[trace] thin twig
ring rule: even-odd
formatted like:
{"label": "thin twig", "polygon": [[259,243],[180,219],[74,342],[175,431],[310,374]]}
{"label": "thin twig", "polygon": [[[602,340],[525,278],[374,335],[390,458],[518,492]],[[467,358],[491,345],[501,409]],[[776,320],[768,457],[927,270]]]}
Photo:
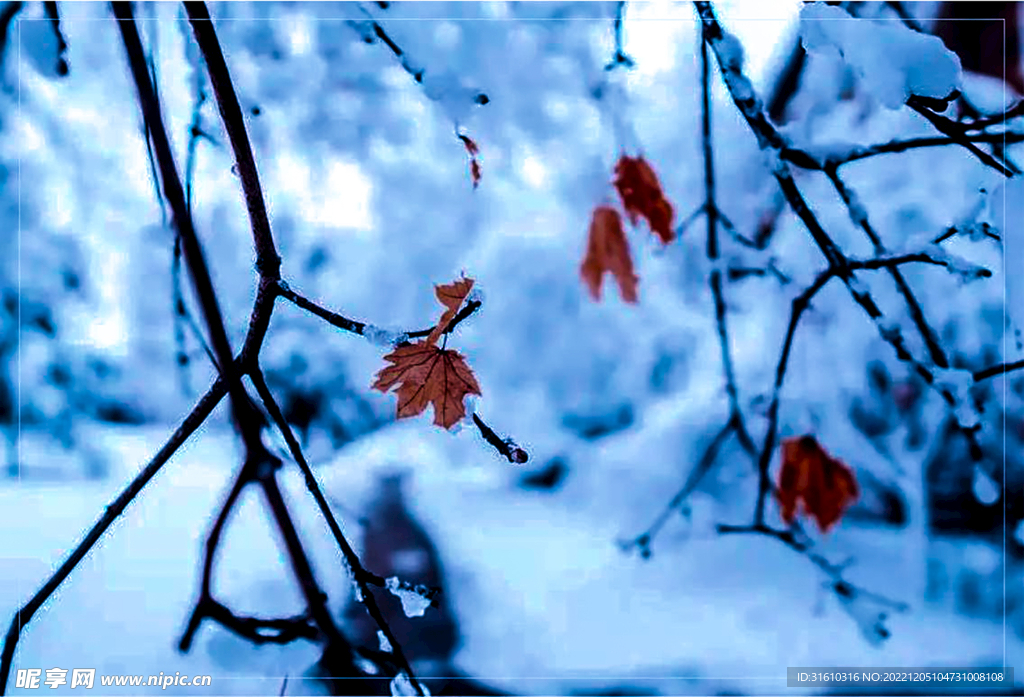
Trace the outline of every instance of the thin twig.
{"label": "thin twig", "polygon": [[257,369],[251,372],[250,376],[259,396],[285,440],[290,453],[302,472],[307,489],[311,493],[337,544],[342,553],[344,563],[352,574],[354,581],[359,589],[367,610],[391,645],[395,659],[399,665],[409,676],[413,675],[411,667],[402,650],[392,630],[381,612],[368,588],[370,574],[365,570],[357,554],[347,540],[322,491],[312,471],[290,426],[285,419],[264,378],[262,371]]}
{"label": "thin twig", "polygon": [[510,438],[502,439],[474,412],[472,416],[473,423],[478,429],[482,437],[504,457],[512,464],[523,464],[527,462],[529,458],[528,453],[520,447]]}
{"label": "thin twig", "polygon": [[[941,346],[936,332],[925,317],[923,309],[905,278],[900,271],[897,264],[891,264],[887,266],[889,273],[905,301],[911,317],[929,352],[932,361],[941,368],[949,368],[949,363],[945,353]],[[887,253],[879,235],[870,224],[866,211],[859,203],[854,192],[841,178],[835,166],[827,166],[825,172],[846,207],[852,221],[862,229],[872,244],[876,255],[880,256]]]}
{"label": "thin twig", "polygon": [[[442,331],[442,335],[450,335],[458,325],[477,311],[482,306],[482,302],[478,300],[470,300],[463,305],[459,311],[448,323]],[[429,336],[433,332],[437,325],[427,329],[413,331],[406,334],[410,338],[416,338]]]}
{"label": "thin twig", "polygon": [[1012,119],[1024,116],[1024,98],[1009,107],[1001,113],[985,117],[980,117],[969,122],[962,124],[964,131],[968,132],[973,131],[983,130],[995,125],[1000,125]]}
{"label": "thin twig", "polygon": [[[243,442],[245,460],[232,489],[235,496],[225,507],[223,517],[227,516],[242,487],[253,481],[259,484],[284,543],[290,565],[305,598],[311,616],[326,640],[326,652],[336,656],[351,655],[351,648],[337,627],[326,604],[326,597],[318,586],[307,556],[278,487],[276,476],[280,461],[271,454],[262,440],[263,419],[246,393],[239,377],[223,374],[232,361],[231,349],[218,301],[200,244],[191,220],[150,75],[145,68],[145,57],[129,4],[113,2],[112,7],[119,26],[160,171],[164,194],[174,214],[175,224],[181,236],[184,254],[215,355],[228,388],[233,422]],[[239,163],[241,177],[252,176],[244,188],[251,219],[260,275],[278,278],[280,262],[275,250],[246,134],[228,129],[232,145],[243,162]],[[218,96],[233,89],[205,5],[189,3],[185,5],[211,74],[211,81]],[[204,573],[204,593],[208,593],[215,543],[208,543]],[[237,116],[230,111],[230,104],[219,103],[226,121]]]}
{"label": "thin twig", "polygon": [[799,321],[803,314],[810,306],[810,301],[834,276],[830,269],[816,277],[814,282],[792,301],[790,318],[776,368],[771,400],[767,412],[768,425],[758,461],[759,487],[754,516],[754,525],[761,525],[764,521],[765,499],[771,489],[769,474],[769,467],[777,435],[779,410],[781,391],[785,378],[793,342]]}
{"label": "thin twig", "polygon": [[[368,324],[351,319],[327,309],[304,296],[292,290],[288,284],[279,281],[276,291],[279,295],[304,310],[320,318],[339,329],[364,337]],[[442,333],[446,335],[451,333],[459,324],[478,310],[483,304],[478,300],[470,300],[464,304],[459,311],[446,326]],[[435,327],[408,332],[404,335],[411,339],[426,337],[432,333]]]}
{"label": "thin twig", "polygon": [[677,508],[681,507],[712,468],[720,451],[730,436],[736,433],[736,421],[733,417],[718,432],[705,449],[696,466],[691,470],[683,484],[649,527],[634,539],[620,544],[625,551],[636,548],[643,559],[651,558],[653,541]]}
{"label": "thin twig", "polygon": [[45,13],[49,21],[57,43],[57,54],[56,71],[59,76],[67,76],[69,72],[69,66],[66,58],[68,47],[67,43],[61,28],[61,23],[57,1],[46,0],[43,4]]}
{"label": "thin twig", "polygon": [[[809,154],[798,149],[788,148],[780,154],[784,159],[807,169],[823,169],[829,164],[840,166],[880,155],[902,153],[911,150],[958,145],[959,141],[947,136],[929,136],[904,139],[896,139],[883,143],[851,150],[838,157],[832,157],[823,162],[818,162]],[[1014,144],[1024,142],[1024,133],[1012,131],[964,135],[962,140],[972,143],[983,143]],[[806,165],[813,162],[813,166]]]}
{"label": "thin twig", "polygon": [[612,60],[605,66],[605,70],[609,71],[619,68],[632,69],[635,65],[634,60],[625,53],[623,34],[625,9],[627,4],[624,0],[620,0],[616,5],[616,11],[613,26],[615,50]]}
{"label": "thin twig", "polygon": [[714,267],[710,273],[709,284],[715,308],[716,326],[719,339],[722,364],[730,406],[730,421],[741,443],[753,450],[753,442],[748,433],[740,404],[731,351],[721,270],[716,265],[720,255],[720,248],[718,231],[719,213],[716,191],[712,126],[712,102],[710,78],[710,64],[707,43],[698,37],[701,48],[702,120],[702,150],[704,170],[705,203],[703,207],[706,216],[707,230],[707,257]]}
{"label": "thin twig", "polygon": [[208,615],[210,604],[215,602],[212,593],[212,580],[216,556],[227,521],[244,488],[252,480],[253,466],[246,467],[236,476],[226,497],[216,516],[205,541],[200,586],[200,596],[195,605],[178,646],[181,652],[189,652],[196,633]]}
{"label": "thin twig", "polygon": [[[888,257],[878,257],[861,260],[848,260],[849,269],[870,270],[876,270],[880,269],[891,270],[903,265],[919,263],[943,267],[949,267],[949,261],[940,258],[936,258],[925,252],[917,252]],[[977,277],[982,278],[992,277],[992,272],[984,268],[978,268],[976,272]]]}
{"label": "thin twig", "polygon": [[367,324],[350,319],[327,309],[299,294],[294,292],[287,284],[279,283],[276,290],[277,294],[293,303],[298,307],[322,319],[335,327],[354,334],[363,335]]}
{"label": "thin twig", "polygon": [[977,371],[973,373],[973,378],[976,383],[990,378],[1007,374],[1019,370],[1024,369],[1024,359],[1012,362],[1002,363]]}
{"label": "thin twig", "polygon": [[213,600],[208,600],[204,611],[207,617],[238,636],[247,640],[255,645],[272,644],[282,645],[291,643],[300,639],[316,642],[319,638],[319,632],[306,615],[300,615],[288,618],[263,618],[240,616],[234,613],[225,606]]}
{"label": "thin twig", "polygon": [[206,5],[202,2],[184,2],[184,6],[207,68],[220,113],[232,147],[251,225],[257,260],[256,265],[262,279],[268,282],[277,281],[280,277],[280,260],[273,238],[257,170],[242,111],[218,40]]}
{"label": "thin twig", "polygon": [[[413,78],[415,82],[422,85],[426,71],[424,68],[414,65],[408,55],[364,6],[360,2],[359,7],[362,14],[367,18],[363,21],[350,21],[346,23],[357,30],[366,43],[374,43],[378,40],[388,48],[399,61],[402,68]],[[473,102],[478,105],[485,105],[489,103],[490,99],[487,94],[481,92],[474,95]]]}
{"label": "thin twig", "polygon": [[978,148],[970,139],[966,138],[955,122],[935,112],[922,102],[921,98],[912,95],[907,102],[908,106],[931,123],[934,127],[976,156],[982,163],[996,170],[1008,178],[1020,173],[1016,167],[1010,167],[999,161],[992,155]]}
{"label": "thin twig", "polygon": [[189,128],[189,138],[186,157],[185,177],[186,197],[186,203],[190,214],[193,209],[193,202],[194,176],[197,157],[197,150],[199,142],[204,139],[215,145],[216,143],[212,136],[205,132],[202,125],[202,108],[208,99],[204,87],[204,76],[198,65],[195,68],[194,102],[191,122]]}
{"label": "thin twig", "polygon": [[750,534],[766,536],[779,541],[791,549],[803,555],[829,576],[832,581],[831,588],[839,595],[846,598],[852,598],[858,595],[871,599],[898,612],[906,612],[910,606],[904,602],[892,600],[877,593],[860,588],[841,577],[845,565],[834,564],[823,556],[813,551],[811,543],[798,540],[790,530],[778,530],[765,525],[736,526],[720,524],[716,527],[719,534]]}

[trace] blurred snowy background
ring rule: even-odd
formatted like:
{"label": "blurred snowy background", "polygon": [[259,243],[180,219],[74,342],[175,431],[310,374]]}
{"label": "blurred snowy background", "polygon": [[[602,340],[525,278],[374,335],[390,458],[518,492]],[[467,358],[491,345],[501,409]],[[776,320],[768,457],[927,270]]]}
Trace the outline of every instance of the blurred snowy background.
{"label": "blurred snowy background", "polygon": [[[749,524],[758,484],[751,460],[733,440],[658,531],[646,559],[628,544],[657,520],[730,416],[701,218],[665,249],[642,228],[628,230],[640,284],[640,303],[627,306],[607,283],[602,303],[592,302],[578,276],[592,209],[613,199],[611,168],[624,147],[653,163],[680,223],[704,202],[698,21],[689,3],[213,3],[209,4],[247,120],[278,246],[291,287],[348,317],[396,329],[422,329],[438,316],[433,287],[466,272],[484,293],[483,307],[451,338],[480,378],[479,413],[532,455],[525,467],[508,464],[469,426],[448,434],[423,417],[395,422],[395,397],[369,391],[384,350],[280,302],[262,357],[267,376],[350,537],[374,529],[386,475],[402,472],[402,512],[413,516],[445,602],[422,619],[441,639],[417,642],[417,619],[408,620],[409,651],[426,673],[467,676],[494,691],[521,694],[776,694],[785,691],[786,666],[1012,666],[1024,671],[1024,458],[1024,373],[980,382],[966,394],[980,409],[983,461],[973,462],[942,401],[893,351],[838,282],[821,293],[798,330],[781,404],[781,435],[812,433],[855,471],[863,492],[856,506],[815,546],[855,584],[910,607],[898,613],[868,598],[842,603],[810,559],[767,537],[718,535],[716,523]],[[207,389],[214,373],[188,322],[198,314],[151,171],[140,113],[117,28],[100,3],[60,3],[65,65],[44,2],[5,4],[0,99],[0,402],[0,609],[6,624]],[[242,452],[221,408],[166,467],[24,631],[13,668],[94,667],[101,673],[211,673],[210,694],[271,694],[317,692],[324,684],[302,679],[320,655],[312,643],[256,647],[208,622],[185,656],[175,649],[196,595],[203,539]],[[1001,219],[1005,179],[962,148],[946,146],[868,158],[842,169],[890,252],[908,251],[956,226],[944,249],[993,270],[993,278],[967,283],[938,266],[903,269],[954,366],[975,370],[1021,357],[1003,294],[1024,270],[979,223],[1013,234]],[[770,167],[714,70],[713,127],[719,208],[746,238],[771,224],[771,242],[760,252],[721,235],[726,267],[760,271],[729,280],[725,292],[739,404],[758,444],[792,299],[825,267],[804,226],[780,202]],[[142,3],[135,7],[180,169],[191,166],[193,210],[235,348],[243,337],[256,286],[250,233],[231,151],[191,32],[177,3]],[[798,2],[715,2],[722,23],[744,43],[747,72],[786,135],[809,152],[831,153],[937,131],[911,108],[889,108],[876,86],[833,51],[801,52]],[[288,617],[304,610],[260,501],[246,499],[229,529],[215,579],[218,596],[241,613]],[[332,606],[351,638],[374,637],[346,607],[353,591],[327,532],[290,463],[281,480]],[[797,181],[827,231],[856,259],[874,253],[822,173],[796,170]],[[981,112],[998,113],[1018,98],[1019,50],[1005,82],[968,72],[959,86]],[[859,275],[922,362],[929,356],[887,274]],[[843,3],[847,10],[906,32],[889,3]],[[474,191],[456,126],[480,145],[482,180]],[[624,52],[635,65],[611,70],[618,14]],[[369,30],[371,18],[402,48],[406,66]],[[927,29],[940,3],[907,3]],[[992,44],[980,31],[962,30],[962,46]],[[887,612],[887,640],[873,631],[879,612]]]}

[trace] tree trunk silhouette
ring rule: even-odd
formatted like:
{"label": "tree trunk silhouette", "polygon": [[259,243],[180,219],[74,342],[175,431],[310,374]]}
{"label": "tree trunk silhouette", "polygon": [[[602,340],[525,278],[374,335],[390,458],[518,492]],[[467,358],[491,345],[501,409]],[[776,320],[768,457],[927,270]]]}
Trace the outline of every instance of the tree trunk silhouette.
{"label": "tree trunk silhouette", "polygon": [[[367,512],[367,525],[365,530],[363,558],[367,569],[385,578],[396,576],[402,581],[434,588],[443,588],[443,574],[438,553],[429,536],[408,510],[403,491],[403,474],[389,474],[379,479],[376,493]],[[421,617],[410,618],[405,615],[400,599],[386,589],[372,588],[372,592],[382,612],[411,661],[447,663],[458,648],[459,638],[457,623],[443,591]],[[377,626],[357,600],[349,605],[346,613],[353,643],[372,649],[378,649]]]}

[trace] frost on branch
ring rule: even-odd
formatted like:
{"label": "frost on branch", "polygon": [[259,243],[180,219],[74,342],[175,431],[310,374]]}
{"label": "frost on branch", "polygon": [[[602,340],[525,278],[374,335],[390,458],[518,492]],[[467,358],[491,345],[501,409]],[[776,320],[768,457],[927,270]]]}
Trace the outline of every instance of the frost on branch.
{"label": "frost on branch", "polygon": [[891,632],[884,624],[889,615],[880,609],[873,601],[845,582],[840,581],[835,583],[834,589],[843,609],[856,623],[860,632],[867,642],[876,647],[880,646],[891,636]]}
{"label": "frost on branch", "polygon": [[1000,486],[983,468],[980,463],[975,463],[972,481],[972,492],[977,501],[983,505],[988,506],[994,505],[1000,499]]}
{"label": "frost on branch", "polygon": [[840,8],[817,3],[804,6],[801,12],[800,32],[803,45],[809,53],[838,55],[856,72],[864,87],[889,109],[898,109],[913,95],[938,99],[946,98],[959,88],[961,77],[960,59],[945,47],[941,40],[933,36],[916,32],[896,21],[879,21],[855,18]]}
{"label": "frost on branch", "polygon": [[992,275],[985,267],[974,263],[958,255],[952,253],[937,245],[931,245],[926,253],[934,260],[943,264],[948,272],[957,277],[962,285]]}
{"label": "frost on branch", "polygon": [[981,422],[981,414],[971,394],[971,388],[974,384],[974,376],[970,370],[956,368],[944,369],[935,368],[934,372],[935,376],[935,385],[940,391],[949,395],[952,399],[954,404],[954,415],[960,427],[967,430],[973,429],[979,426]]}
{"label": "frost on branch", "polygon": [[[400,673],[390,682],[390,689],[392,697],[418,697],[421,693],[417,691],[405,673]],[[425,697],[429,697],[430,693],[426,686],[421,683],[422,695]]]}
{"label": "frost on branch", "polygon": [[469,117],[473,107],[480,104],[479,97],[481,93],[479,89],[469,84],[459,75],[450,71],[423,71],[422,83],[424,92],[428,99],[437,104],[448,118],[456,124],[464,123]]}
{"label": "frost on branch", "polygon": [[390,348],[409,341],[409,337],[407,333],[397,330],[387,329],[371,324],[366,324],[363,330],[362,335],[372,344],[379,347]]}
{"label": "frost on branch", "polygon": [[379,651],[386,653],[390,653],[393,651],[393,647],[385,634],[382,630],[378,630],[377,633],[379,644]]}
{"label": "frost on branch", "polygon": [[754,90],[752,84],[743,74],[744,54],[742,44],[737,37],[723,30],[721,39],[718,45],[718,52],[724,68],[723,75],[735,100],[746,100],[754,98]]}
{"label": "frost on branch", "polygon": [[412,587],[402,582],[396,577],[389,577],[386,581],[386,587],[391,593],[400,599],[405,615],[410,618],[423,616],[427,608],[433,603],[425,588],[422,592],[418,587]]}
{"label": "frost on branch", "polygon": [[1014,177],[998,187],[989,195],[987,209],[981,221],[989,223],[1000,236],[1003,255],[1003,281],[1005,285],[1006,312],[1012,321],[1017,332],[1024,331],[1024,177]]}

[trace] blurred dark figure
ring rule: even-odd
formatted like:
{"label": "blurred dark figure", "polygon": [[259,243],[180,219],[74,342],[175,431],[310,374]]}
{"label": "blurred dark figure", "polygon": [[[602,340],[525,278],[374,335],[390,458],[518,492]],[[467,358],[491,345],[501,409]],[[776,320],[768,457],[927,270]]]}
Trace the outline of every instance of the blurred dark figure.
{"label": "blurred dark figure", "polygon": [[[434,695],[498,695],[502,694],[461,675],[451,662],[460,644],[458,625],[444,587],[444,575],[437,550],[424,528],[414,519],[406,505],[403,492],[403,474],[395,473],[380,477],[375,495],[368,507],[361,559],[368,570],[386,579],[395,576],[405,583],[442,589],[432,604],[420,617],[406,617],[400,599],[386,589],[375,588],[371,590],[382,613],[417,675]],[[354,645],[374,651],[381,649],[377,625],[360,601],[353,599],[345,611],[345,632]],[[388,685],[382,681],[383,694],[388,694]]]}
{"label": "blurred dark figure", "polygon": [[946,47],[958,55],[964,70],[1002,80],[1019,95],[1024,95],[1024,78],[1021,67],[1019,20],[1020,5],[1016,2],[958,2],[941,2],[933,31],[944,43]]}

